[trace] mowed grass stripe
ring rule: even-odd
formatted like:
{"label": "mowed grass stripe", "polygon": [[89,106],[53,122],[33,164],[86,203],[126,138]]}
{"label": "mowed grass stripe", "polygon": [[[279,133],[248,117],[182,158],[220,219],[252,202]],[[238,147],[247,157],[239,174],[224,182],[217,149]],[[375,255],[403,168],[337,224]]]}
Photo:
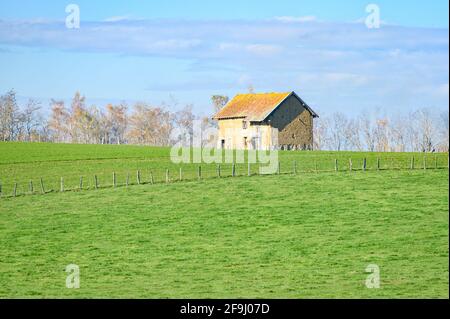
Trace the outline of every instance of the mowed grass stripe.
{"label": "mowed grass stripe", "polygon": [[[53,194],[1,200],[0,208],[0,297],[75,297],[232,298],[239,297],[284,298],[341,297],[357,298],[404,297],[448,298],[448,170],[411,171],[356,172],[269,176],[189,182],[170,185],[144,185],[122,189],[105,189],[92,192]],[[75,263],[81,267],[81,289],[65,289],[65,265]],[[381,272],[381,289],[365,289],[365,267],[371,263],[379,264]]]}

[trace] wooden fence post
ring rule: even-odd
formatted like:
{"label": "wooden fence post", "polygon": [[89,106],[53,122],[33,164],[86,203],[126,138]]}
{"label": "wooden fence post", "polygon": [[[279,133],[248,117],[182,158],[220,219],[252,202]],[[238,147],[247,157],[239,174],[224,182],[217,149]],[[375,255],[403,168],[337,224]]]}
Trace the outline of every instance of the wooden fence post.
{"label": "wooden fence post", "polygon": [[363,171],[366,171],[367,163],[367,161],[365,157],[363,160]]}
{"label": "wooden fence post", "polygon": [[377,157],[377,170],[380,170],[380,159],[381,158]]}
{"label": "wooden fence post", "polygon": [[41,192],[43,194],[45,194],[45,192],[43,180],[44,179],[40,178],[40,182]]}
{"label": "wooden fence post", "polygon": [[80,176],[79,185],[79,189],[82,190],[83,188],[83,176]]}
{"label": "wooden fence post", "polygon": [[116,186],[116,175],[114,171],[113,173],[113,188],[117,187]]}
{"label": "wooden fence post", "polygon": [[169,169],[166,169],[166,183],[169,183]]}
{"label": "wooden fence post", "polygon": [[336,158],[334,162],[335,162],[335,170],[337,173],[338,169],[338,161]]}
{"label": "wooden fence post", "polygon": [[137,170],[136,175],[137,180],[137,184],[140,185],[140,180],[141,182],[140,177],[140,172],[141,171]]}
{"label": "wooden fence post", "polygon": [[349,162],[349,171],[352,171],[353,163],[352,165],[352,160],[350,157]]}
{"label": "wooden fence post", "polygon": [[64,192],[64,179],[62,176],[60,179],[60,192]]}
{"label": "wooden fence post", "polygon": [[94,175],[94,185],[95,189],[98,189],[98,180],[97,175]]}
{"label": "wooden fence post", "polygon": [[32,195],[34,192],[33,181],[31,180],[30,179],[29,186],[29,191]]}
{"label": "wooden fence post", "polygon": [[13,194],[14,197],[16,197],[17,193],[17,183],[14,183]]}
{"label": "wooden fence post", "polygon": [[235,175],[235,164],[233,161],[232,166],[232,177],[236,176]]}
{"label": "wooden fence post", "polygon": [[198,181],[199,180],[201,179],[201,166],[198,166],[198,175],[197,173],[198,177]]}

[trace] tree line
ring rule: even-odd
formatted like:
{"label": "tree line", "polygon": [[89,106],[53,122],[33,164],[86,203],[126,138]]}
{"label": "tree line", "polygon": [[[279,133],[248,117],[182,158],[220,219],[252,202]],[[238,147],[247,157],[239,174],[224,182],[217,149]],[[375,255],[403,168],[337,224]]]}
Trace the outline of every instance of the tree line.
{"label": "tree line", "polygon": [[[101,109],[95,106],[87,106],[85,97],[76,92],[69,106],[63,101],[51,100],[49,116],[43,116],[41,103],[30,98],[24,105],[18,106],[15,91],[11,90],[0,96],[0,140],[7,141],[107,144],[132,144],[162,146],[170,146],[184,138],[176,132],[189,132],[192,137],[194,120],[200,121],[203,128],[218,126],[209,116],[201,117],[194,114],[192,105],[187,105],[178,111],[171,111],[174,105],[163,104],[158,107],[141,102],[130,107],[126,104],[109,104]],[[392,152],[414,151],[419,152],[449,152],[449,125],[448,110],[440,111],[430,108],[422,108],[392,118],[379,112],[372,114],[363,111],[358,115],[351,117],[339,112],[328,115],[324,114],[314,122],[314,150],[344,150]],[[211,101],[213,114],[220,110],[229,100],[225,95],[213,95]]]}

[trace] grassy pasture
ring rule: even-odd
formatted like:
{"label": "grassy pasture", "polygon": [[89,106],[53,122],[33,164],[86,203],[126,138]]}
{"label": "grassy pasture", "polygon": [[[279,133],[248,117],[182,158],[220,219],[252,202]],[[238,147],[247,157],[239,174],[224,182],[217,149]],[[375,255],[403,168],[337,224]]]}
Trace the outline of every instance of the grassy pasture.
{"label": "grassy pasture", "polygon": [[[186,182],[182,183],[132,186],[126,189],[101,189],[96,191],[55,193],[44,196],[28,196],[1,199],[0,206],[0,297],[97,297],[164,298],[168,297],[193,298],[268,297],[279,298],[347,297],[351,298],[406,297],[448,298],[448,170],[418,171],[353,172],[243,177]],[[65,266],[71,263],[79,264],[81,274],[81,289],[65,289]],[[375,263],[380,266],[381,289],[368,289],[364,287],[366,265]]]}
{"label": "grassy pasture", "polygon": [[[0,297],[45,297],[214,298],[252,297],[283,298],[347,297],[352,298],[404,297],[448,298],[448,154],[425,154],[427,166],[434,169],[423,170],[423,154],[390,154],[335,152],[279,152],[282,175],[214,179],[215,165],[202,165],[203,181],[196,180],[197,165],[182,165],[188,182],[163,184],[166,167],[175,175],[178,167],[170,162],[169,149],[132,146],[0,143],[0,176],[4,190],[10,191],[4,181],[17,181],[25,193],[29,179],[33,179],[37,190],[39,177],[44,176],[46,185],[58,189],[60,176],[65,176],[66,188],[76,188],[80,174],[88,180],[96,173],[102,186],[111,181],[111,171],[117,172],[120,183],[129,171],[133,182],[135,170],[142,170],[143,182],[148,181],[148,172],[152,171],[158,183],[114,189],[110,187],[80,192],[49,193],[44,195],[10,197],[3,195],[0,202]],[[65,266],[73,262],[81,268],[81,289],[65,288]],[[381,289],[367,289],[364,284],[367,274],[364,270],[369,263],[380,266]],[[237,168],[238,175],[247,175],[247,166],[243,164]],[[411,155],[416,157],[416,170],[409,170]],[[297,162],[298,175],[291,174],[293,161]],[[363,157],[367,159],[367,172],[361,170]],[[334,159],[338,159],[340,173],[334,172]],[[230,167],[224,166],[223,176],[232,174]],[[381,171],[376,170],[376,157],[381,159]],[[353,160],[353,172],[348,171],[349,157]]]}
{"label": "grassy pasture", "polygon": [[[99,187],[112,187],[112,175],[115,171],[117,185],[124,185],[129,174],[129,184],[137,184],[136,171],[140,171],[142,183],[149,183],[151,173],[155,182],[164,182],[167,168],[172,180],[177,180],[179,176],[179,168],[182,168],[183,180],[197,180],[198,164],[175,164],[170,161],[170,148],[163,148],[123,145],[87,145],[65,144],[31,143],[8,143],[0,142],[0,180],[3,196],[11,196],[15,183],[17,183],[17,194],[28,194],[30,190],[29,183],[33,182],[33,192],[40,193],[40,178],[43,179],[45,191],[59,191],[61,177],[64,177],[64,190],[75,190],[79,188],[80,177],[83,176],[83,188],[90,189],[94,188],[94,175],[97,175]],[[380,169],[406,169],[410,167],[411,157],[415,157],[415,169],[422,169],[425,160],[428,168],[448,168],[448,154],[390,153],[344,152],[314,152],[280,151],[279,156],[281,173],[292,173],[295,160],[298,172],[311,172],[315,171],[328,172],[334,171],[337,158],[339,171],[348,171],[351,158],[353,170],[362,170],[363,158],[367,158],[367,170],[377,170],[377,158],[380,158]],[[216,164],[201,164],[202,178],[211,178],[217,175]],[[247,175],[247,164],[236,164],[236,175]],[[231,164],[221,164],[221,176],[231,176]],[[251,168],[252,174],[256,174],[259,168],[254,164]]]}

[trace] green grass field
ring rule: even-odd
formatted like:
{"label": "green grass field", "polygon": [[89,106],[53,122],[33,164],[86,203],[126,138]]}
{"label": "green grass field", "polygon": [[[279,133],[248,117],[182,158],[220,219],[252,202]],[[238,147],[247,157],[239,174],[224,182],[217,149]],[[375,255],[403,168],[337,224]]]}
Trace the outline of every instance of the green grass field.
{"label": "green grass field", "polygon": [[[398,154],[311,152],[280,152],[282,175],[224,178],[214,178],[214,167],[210,169],[211,175],[200,181],[195,180],[195,166],[191,166],[193,180],[170,184],[158,183],[116,188],[107,187],[96,190],[57,192],[41,195],[10,197],[4,192],[0,204],[0,297],[35,297],[88,298],[92,297],[167,298],[315,298],[320,297],[343,298],[448,298],[449,275],[448,252],[449,228],[447,154],[433,155],[427,155],[427,167],[440,169],[420,169],[424,154],[416,154],[418,169],[408,170],[411,154]],[[164,172],[166,168],[176,169],[170,162],[168,149],[147,147],[0,143],[0,178],[9,193],[8,182],[12,180],[26,185],[28,180],[46,176],[46,185],[62,176],[75,186],[79,175],[109,177],[112,170],[122,175],[140,169]],[[81,289],[67,289],[65,266],[72,263],[80,265]],[[368,274],[364,271],[368,264],[377,264],[380,269],[381,289],[367,289],[364,284]],[[359,169],[363,157],[368,160],[368,170],[364,172]],[[298,162],[298,175],[290,174],[293,160]],[[353,159],[355,171],[349,172],[347,165],[349,157]],[[376,157],[381,157],[382,170],[375,171]],[[334,158],[340,163],[340,172],[334,172]],[[245,176],[246,170],[242,166],[238,172]]]}
{"label": "green grass field", "polygon": [[[17,186],[16,195],[30,194],[30,180],[33,185],[33,193],[40,193],[40,179],[42,178],[45,192],[60,190],[61,176],[64,180],[64,190],[79,190],[81,176],[83,180],[83,189],[94,189],[94,177],[96,175],[99,187],[112,187],[113,171],[116,175],[117,186],[124,185],[129,174],[129,184],[137,184],[136,174],[139,170],[141,177],[141,183],[149,183],[151,174],[155,183],[165,182],[167,168],[172,180],[177,180],[181,166],[184,180],[197,180],[198,164],[173,164],[170,158],[170,149],[150,147],[122,145],[86,145],[64,144],[30,143],[8,143],[0,142],[0,193],[4,196],[12,196],[15,183]],[[295,160],[298,172],[331,172],[335,170],[335,160],[338,160],[338,167],[340,171],[348,171],[350,158],[352,162],[352,170],[361,170],[364,157],[367,163],[367,170],[377,170],[377,158],[380,158],[380,169],[398,170],[410,168],[412,156],[416,169],[423,169],[424,163],[429,169],[440,168],[448,168],[448,154],[392,153],[344,152],[317,152],[279,151],[280,168],[282,173],[292,173]],[[202,178],[215,178],[217,174],[216,164],[201,164]],[[236,175],[247,175],[247,164],[236,164]],[[231,164],[221,164],[221,176],[231,176]],[[252,174],[258,173],[258,167],[254,164],[251,168]]]}

